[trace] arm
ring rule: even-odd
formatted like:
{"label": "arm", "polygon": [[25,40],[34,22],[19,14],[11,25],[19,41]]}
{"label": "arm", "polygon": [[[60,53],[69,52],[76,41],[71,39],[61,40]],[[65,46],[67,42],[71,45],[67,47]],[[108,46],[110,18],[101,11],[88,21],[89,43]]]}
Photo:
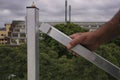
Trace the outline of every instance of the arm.
{"label": "arm", "polygon": [[112,39],[118,36],[119,34],[120,36],[120,9],[117,14],[108,22],[103,25],[102,26],[102,27],[96,30],[95,33],[99,36],[100,36],[101,39],[100,39],[102,43],[103,43]]}
{"label": "arm", "polygon": [[100,27],[100,28],[93,32],[78,33],[77,33],[70,36],[72,39],[72,41],[68,44],[67,48],[70,49],[77,45],[78,44],[80,44],[86,46],[88,49],[93,50],[94,50],[100,46],[101,44],[106,42],[112,39],[113,38],[118,37],[116,36],[120,35],[120,24],[119,26],[120,22],[120,9],[117,14],[109,21]]}

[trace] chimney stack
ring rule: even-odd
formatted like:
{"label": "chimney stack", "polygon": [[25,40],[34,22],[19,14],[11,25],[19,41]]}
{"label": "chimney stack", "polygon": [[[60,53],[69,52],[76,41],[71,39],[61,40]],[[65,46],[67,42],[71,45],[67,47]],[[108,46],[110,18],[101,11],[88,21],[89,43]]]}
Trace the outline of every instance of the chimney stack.
{"label": "chimney stack", "polygon": [[65,22],[67,22],[67,0],[65,0]]}
{"label": "chimney stack", "polygon": [[69,5],[69,22],[71,22],[71,5]]}

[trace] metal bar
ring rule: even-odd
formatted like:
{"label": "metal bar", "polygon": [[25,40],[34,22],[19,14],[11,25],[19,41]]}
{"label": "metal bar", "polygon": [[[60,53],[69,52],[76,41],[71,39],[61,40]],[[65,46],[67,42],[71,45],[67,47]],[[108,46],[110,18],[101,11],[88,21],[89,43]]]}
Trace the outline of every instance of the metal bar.
{"label": "metal bar", "polygon": [[[92,63],[103,70],[108,73],[115,78],[119,80],[120,80],[120,68],[110,62],[94,52],[92,52],[86,48],[80,45],[78,45],[73,48],[72,49],[72,50],[81,56],[84,57],[84,58]],[[71,40],[71,38],[66,35],[55,28],[48,24],[46,24],[42,23],[39,29],[41,31],[45,33],[62,44],[65,46],[68,45]]]}
{"label": "metal bar", "polygon": [[39,36],[39,29],[38,31],[39,23],[39,9],[35,7],[27,7],[26,19],[27,33],[27,76],[28,74],[27,78],[28,76],[27,80],[39,80],[39,40],[38,42],[39,38],[38,40]]}

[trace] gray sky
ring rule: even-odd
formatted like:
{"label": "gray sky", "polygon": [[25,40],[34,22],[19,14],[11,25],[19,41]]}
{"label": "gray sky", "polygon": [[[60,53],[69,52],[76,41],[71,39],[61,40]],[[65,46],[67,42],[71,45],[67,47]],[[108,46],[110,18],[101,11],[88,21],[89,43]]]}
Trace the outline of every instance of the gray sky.
{"label": "gray sky", "polygon": [[[0,27],[4,27],[4,24],[7,23],[11,23],[13,19],[14,20],[24,20],[25,18],[24,19],[26,12],[26,6],[30,6],[32,3],[34,1],[36,5],[40,10],[40,20],[41,22],[48,21],[64,21],[64,10],[65,12],[64,4],[65,0],[0,0]],[[119,10],[120,6],[120,0],[68,0],[68,5],[69,3],[72,7],[72,21],[76,21],[78,22],[83,21],[85,22],[90,21],[88,22],[95,21],[107,21],[111,19],[115,13]]]}

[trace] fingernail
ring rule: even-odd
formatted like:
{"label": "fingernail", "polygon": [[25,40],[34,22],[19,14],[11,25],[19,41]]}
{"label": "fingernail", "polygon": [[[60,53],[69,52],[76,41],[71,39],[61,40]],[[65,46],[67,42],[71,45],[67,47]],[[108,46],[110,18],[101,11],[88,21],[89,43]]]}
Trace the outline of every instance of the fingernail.
{"label": "fingernail", "polygon": [[69,44],[65,47],[67,47],[67,49],[71,49],[72,46]]}

